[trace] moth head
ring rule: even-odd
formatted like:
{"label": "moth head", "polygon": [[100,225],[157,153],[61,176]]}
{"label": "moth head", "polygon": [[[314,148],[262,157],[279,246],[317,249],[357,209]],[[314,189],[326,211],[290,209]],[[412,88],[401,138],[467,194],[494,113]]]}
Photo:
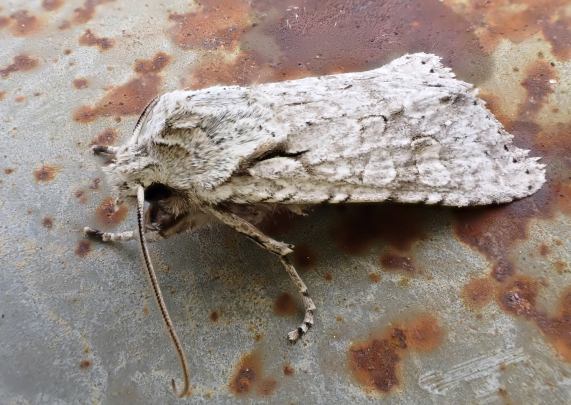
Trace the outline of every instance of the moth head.
{"label": "moth head", "polygon": [[149,225],[153,226],[159,229],[166,229],[170,228],[180,216],[187,214],[191,209],[188,200],[185,194],[165,184],[159,183],[153,183],[145,188],[145,201],[149,203],[149,207],[145,214],[145,222]]}

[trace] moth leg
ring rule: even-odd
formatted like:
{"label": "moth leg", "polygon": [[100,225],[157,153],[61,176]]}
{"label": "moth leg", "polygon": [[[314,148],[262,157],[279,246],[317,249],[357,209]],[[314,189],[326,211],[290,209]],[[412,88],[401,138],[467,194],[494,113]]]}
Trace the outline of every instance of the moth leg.
{"label": "moth leg", "polygon": [[[89,227],[84,227],[83,232],[86,237],[102,242],[115,242],[119,241],[123,242],[127,241],[136,240],[138,237],[136,231],[127,231],[119,232],[115,233],[105,232]],[[164,239],[166,238],[157,231],[147,231],[145,234],[146,240],[149,242],[153,242]]]}
{"label": "moth leg", "polygon": [[93,145],[91,148],[94,154],[98,154],[99,155],[101,154],[115,156],[117,153],[119,149],[118,147],[102,145]]}
{"label": "moth leg", "polygon": [[294,343],[312,327],[314,323],[314,318],[313,314],[316,309],[315,305],[309,294],[306,286],[287,256],[293,252],[293,246],[273,239],[264,234],[254,226],[242,218],[232,213],[218,210],[215,208],[206,208],[211,214],[225,224],[229,226],[253,240],[272,253],[276,254],[301,295],[305,310],[305,315],[303,321],[298,328],[288,333],[288,341]]}

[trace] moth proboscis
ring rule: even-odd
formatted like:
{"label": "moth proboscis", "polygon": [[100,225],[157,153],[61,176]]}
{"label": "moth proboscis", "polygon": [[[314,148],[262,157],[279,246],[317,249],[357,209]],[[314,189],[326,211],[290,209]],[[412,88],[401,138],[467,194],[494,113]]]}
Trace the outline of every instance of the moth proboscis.
{"label": "moth proboscis", "polygon": [[[463,206],[505,203],[534,194],[545,181],[544,165],[527,156],[528,152],[512,145],[512,137],[485,107],[470,84],[457,80],[449,68],[444,67],[436,55],[419,53],[403,56],[378,69],[251,86],[219,86],[193,91],[174,91],[155,98],[142,113],[129,140],[120,147],[94,145],[93,152],[110,155],[112,161],[105,169],[120,202],[137,197],[138,232],[105,233],[86,227],[85,234],[105,242],[139,239],[155,296],[180,360],[184,376],[184,386],[178,396],[189,395],[190,387],[187,360],[171,321],[153,270],[146,242],[160,240],[181,232],[193,230],[209,222],[221,222],[252,239],[264,248],[277,256],[301,295],[306,310],[302,323],[287,336],[294,343],[312,326],[315,307],[307,288],[289,259],[293,246],[274,240],[260,231],[255,225],[277,204],[297,213],[315,204],[370,203],[386,201]],[[144,213],[145,199],[150,205]]]}

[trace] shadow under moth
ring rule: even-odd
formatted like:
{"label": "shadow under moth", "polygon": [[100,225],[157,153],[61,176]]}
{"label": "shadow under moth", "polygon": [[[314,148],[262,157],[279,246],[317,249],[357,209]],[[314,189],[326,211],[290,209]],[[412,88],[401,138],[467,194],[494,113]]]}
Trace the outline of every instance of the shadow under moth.
{"label": "shadow under moth", "polygon": [[[300,214],[308,206],[319,204],[372,203],[386,201],[433,204],[457,207],[504,203],[534,194],[545,181],[544,165],[527,156],[528,152],[512,145],[512,137],[485,107],[472,85],[461,81],[432,54],[417,53],[403,56],[380,68],[364,72],[339,74],[251,86],[219,86],[193,91],[172,91],[154,99],[141,115],[128,142],[120,147],[93,146],[94,152],[108,155],[112,161],[105,169],[120,202],[135,197],[137,204],[138,230],[112,234],[85,227],[85,234],[104,242],[139,240],[152,288],[183,369],[184,385],[178,396],[190,394],[189,370],[185,354],[171,321],[155,275],[146,242],[165,239],[174,234],[195,229],[209,222],[221,222],[250,238],[277,257],[302,296],[305,312],[303,322],[287,336],[294,343],[313,325],[315,306],[305,285],[289,259],[293,246],[268,237],[255,226],[278,204]],[[144,212],[145,199],[150,205]]]}

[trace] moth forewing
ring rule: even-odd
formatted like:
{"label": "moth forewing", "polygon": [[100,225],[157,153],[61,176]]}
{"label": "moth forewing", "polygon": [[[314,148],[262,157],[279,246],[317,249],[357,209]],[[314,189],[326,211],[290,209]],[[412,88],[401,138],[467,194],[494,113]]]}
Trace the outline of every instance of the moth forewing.
{"label": "moth forewing", "polygon": [[[145,243],[166,238],[175,233],[192,230],[211,220],[217,220],[244,234],[278,257],[303,299],[306,313],[301,324],[287,336],[294,343],[313,325],[314,304],[304,283],[289,260],[293,247],[264,235],[256,226],[269,204],[280,204],[299,214],[301,205],[392,201],[460,206],[504,203],[533,194],[545,181],[545,167],[527,152],[512,145],[512,137],[486,108],[471,85],[456,79],[450,69],[442,66],[437,55],[418,53],[399,58],[385,66],[370,71],[332,75],[246,87],[220,86],[194,91],[176,91],[159,96],[145,109],[130,140],[119,148],[94,147],[95,152],[110,154],[115,159],[106,169],[120,199],[138,196],[139,238],[155,295],[180,359],[185,378],[184,395],[188,390],[188,366],[160,292]],[[105,233],[87,227],[85,233],[102,241],[124,241],[137,238],[137,232]],[[143,223],[143,187],[151,204],[147,222]]]}

